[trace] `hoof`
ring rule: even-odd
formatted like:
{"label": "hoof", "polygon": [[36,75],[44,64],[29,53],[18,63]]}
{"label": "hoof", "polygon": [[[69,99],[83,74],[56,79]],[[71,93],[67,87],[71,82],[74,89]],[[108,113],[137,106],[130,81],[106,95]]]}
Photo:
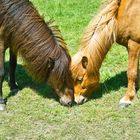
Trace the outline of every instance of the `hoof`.
{"label": "hoof", "polygon": [[15,89],[11,89],[11,95],[15,96],[19,90],[18,88],[13,88]]}
{"label": "hoof", "polygon": [[6,106],[4,99],[0,99],[0,111],[4,111],[5,110]]}
{"label": "hoof", "polygon": [[18,89],[11,89],[12,94],[13,93],[16,93],[20,90]]}
{"label": "hoof", "polygon": [[19,90],[19,88],[17,84],[9,84],[11,92],[14,92]]}
{"label": "hoof", "polygon": [[132,104],[124,103],[119,103],[120,108],[125,108],[129,106],[130,105]]}
{"label": "hoof", "polygon": [[4,111],[6,109],[6,105],[4,104],[0,104],[0,111]]}
{"label": "hoof", "polygon": [[124,98],[122,98],[119,103],[119,105],[121,108],[125,108],[133,104],[132,102],[128,100],[129,101],[125,101]]}

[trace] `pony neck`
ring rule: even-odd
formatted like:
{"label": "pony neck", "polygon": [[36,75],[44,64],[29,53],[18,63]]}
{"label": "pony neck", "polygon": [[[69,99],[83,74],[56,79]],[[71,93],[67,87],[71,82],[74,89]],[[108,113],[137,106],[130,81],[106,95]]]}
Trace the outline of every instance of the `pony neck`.
{"label": "pony neck", "polygon": [[81,41],[81,45],[80,50],[81,54],[84,54],[88,59],[87,73],[90,74],[95,74],[99,73],[99,70],[104,59],[112,44],[116,41],[117,31],[117,24],[116,15],[118,11],[119,6],[119,2],[118,0],[114,0],[106,6],[105,9],[104,9],[93,19],[91,21],[87,27]]}
{"label": "pony neck", "polygon": [[106,55],[110,49],[112,45],[115,41],[115,29],[111,28],[114,30],[111,31],[110,29],[106,28],[104,29],[99,31],[94,33],[94,34],[86,48],[83,49],[85,55],[87,56],[88,60],[87,73],[90,74],[95,74],[95,76],[98,72],[99,74],[99,70]]}

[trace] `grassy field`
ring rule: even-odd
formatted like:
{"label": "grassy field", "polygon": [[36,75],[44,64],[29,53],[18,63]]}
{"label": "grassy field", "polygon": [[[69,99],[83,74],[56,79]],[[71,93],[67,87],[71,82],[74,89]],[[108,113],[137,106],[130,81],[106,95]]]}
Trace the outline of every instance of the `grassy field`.
{"label": "grassy field", "polygon": [[[82,105],[74,105],[72,108],[61,106],[49,87],[33,82],[31,78],[26,74],[20,58],[18,62],[17,75],[17,81],[21,89],[16,96],[10,96],[10,92],[7,81],[7,76],[5,79],[3,87],[4,87],[4,97],[7,98],[7,107],[6,111],[0,113],[0,140],[70,140],[140,140],[140,104],[139,100],[140,96],[139,91],[133,105],[125,109],[119,109],[118,103],[120,99],[126,91],[127,83],[126,73],[127,67],[127,53],[124,47],[117,45],[113,45],[106,58],[100,70],[101,76],[101,86],[99,90],[93,93],[93,97],[89,101]],[[31,0],[39,11],[41,15],[43,15],[46,21],[50,19],[55,19],[55,23],[59,26],[65,40],[72,55],[77,51],[79,41],[83,31],[86,26],[93,15],[95,15],[102,2],[99,0],[51,0]],[[6,67],[8,66],[8,62],[6,62]]]}

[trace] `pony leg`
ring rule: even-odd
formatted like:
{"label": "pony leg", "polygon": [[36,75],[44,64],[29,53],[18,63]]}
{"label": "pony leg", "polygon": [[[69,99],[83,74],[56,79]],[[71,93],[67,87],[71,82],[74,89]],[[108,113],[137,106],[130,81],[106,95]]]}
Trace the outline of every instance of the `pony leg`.
{"label": "pony leg", "polygon": [[136,85],[138,73],[138,64],[139,60],[138,62],[140,51],[140,44],[138,44],[138,43],[131,40],[128,43],[128,69],[127,73],[128,81],[128,87],[127,91],[125,95],[120,101],[120,106],[122,107],[126,107],[131,104],[132,104],[132,100],[134,99],[136,91]]}
{"label": "pony leg", "polygon": [[10,48],[10,64],[9,62],[10,67],[9,65],[10,69],[9,72],[10,76],[9,83],[11,92],[14,93],[18,91],[18,87],[15,81],[15,74],[17,63],[17,56],[14,54],[13,53]]}
{"label": "pony leg", "polygon": [[0,34],[0,111],[6,110],[5,109],[5,102],[3,97],[2,86],[3,81],[4,77],[4,53],[5,55],[4,46],[4,41],[1,36]]}
{"label": "pony leg", "polygon": [[140,80],[140,76],[139,71],[140,73],[139,66],[139,58],[138,60],[137,73],[136,86],[135,84],[136,92],[138,90],[140,85],[140,81],[138,80]]}

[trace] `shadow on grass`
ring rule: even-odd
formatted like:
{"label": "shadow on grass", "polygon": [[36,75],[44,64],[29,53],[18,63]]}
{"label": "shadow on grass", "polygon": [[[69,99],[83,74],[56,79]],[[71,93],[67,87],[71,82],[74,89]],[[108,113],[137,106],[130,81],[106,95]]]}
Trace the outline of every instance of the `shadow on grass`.
{"label": "shadow on grass", "polygon": [[95,99],[100,98],[105,94],[111,91],[116,91],[120,89],[120,87],[127,87],[127,76],[126,71],[124,71],[120,73],[115,75],[116,76],[109,78],[111,79],[108,79],[102,83],[100,85],[99,89],[94,92],[93,93],[91,99]]}
{"label": "shadow on grass", "polygon": [[[47,84],[41,83],[37,83],[37,82],[32,80],[32,79],[26,72],[24,66],[23,66],[19,64],[17,65],[16,74],[16,81],[18,84],[20,90],[21,90],[26,87],[26,88],[28,87],[34,90],[41,96],[44,98],[50,98],[55,100],[58,101],[58,97],[57,96],[54,92],[51,87],[50,88]],[[106,94],[106,92],[115,91],[120,89],[120,87],[126,87],[127,85],[127,80],[126,71],[124,71],[120,73],[115,75],[116,76],[109,78],[111,79],[107,79],[105,82],[101,83],[99,89],[93,92],[91,99],[95,99],[100,98],[104,95],[102,94]],[[10,63],[6,62],[5,66],[6,76],[5,74],[5,79],[8,83],[8,70],[9,64]],[[10,92],[9,94],[6,98],[6,100],[12,96],[12,95]]]}
{"label": "shadow on grass", "polygon": [[[44,83],[38,83],[38,82],[33,80],[27,73],[25,70],[24,66],[23,66],[19,64],[17,64],[16,73],[16,81],[19,87],[19,90],[21,90],[26,87],[27,89],[28,87],[34,90],[40,95],[44,98],[51,98],[57,101],[58,101],[58,99],[57,94],[56,96],[52,88],[46,84]],[[8,82],[9,65],[9,64],[7,61],[5,64],[5,80]],[[6,102],[11,96],[13,96],[10,92],[9,94],[6,98]]]}

